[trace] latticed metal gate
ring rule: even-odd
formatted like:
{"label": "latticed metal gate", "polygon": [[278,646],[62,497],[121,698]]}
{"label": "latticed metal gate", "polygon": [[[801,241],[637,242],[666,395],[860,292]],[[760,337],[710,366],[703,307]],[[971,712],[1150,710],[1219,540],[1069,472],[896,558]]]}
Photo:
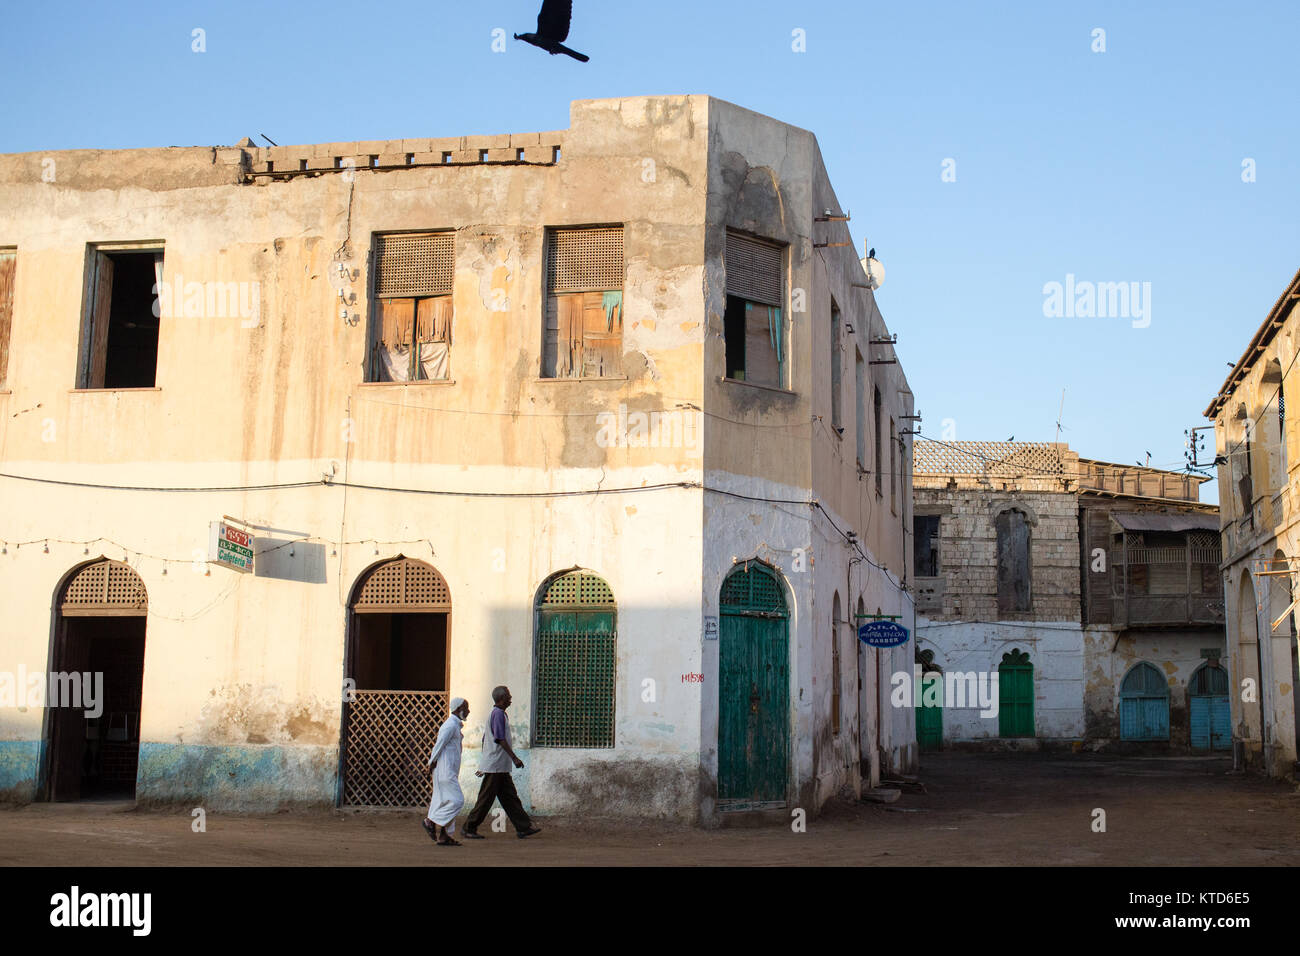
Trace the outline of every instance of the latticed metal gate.
{"label": "latticed metal gate", "polygon": [[[449,690],[403,690],[366,688],[353,690],[345,704],[344,720],[342,805],[351,806],[406,808],[428,807],[433,782],[426,762],[441,725],[449,717]],[[450,591],[442,575],[428,564],[409,558],[399,558],[374,568],[353,594],[352,609],[353,615],[438,613],[448,615],[447,641],[450,633]]]}
{"label": "latticed metal gate", "polygon": [[357,690],[353,701],[347,704],[347,732],[345,751],[344,805],[400,808],[427,807],[430,800],[432,783],[427,761],[441,724],[449,715],[449,693],[442,691]]}

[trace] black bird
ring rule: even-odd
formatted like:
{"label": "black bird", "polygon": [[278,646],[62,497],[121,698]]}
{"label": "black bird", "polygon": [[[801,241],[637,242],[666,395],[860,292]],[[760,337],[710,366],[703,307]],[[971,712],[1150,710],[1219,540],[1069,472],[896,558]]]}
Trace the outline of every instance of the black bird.
{"label": "black bird", "polygon": [[562,45],[569,33],[572,15],[572,0],[544,0],[538,19],[535,33],[514,34],[515,40],[521,40],[545,50],[552,55],[563,53],[585,63],[589,61],[589,57]]}
{"label": "black bird", "polygon": [[875,258],[875,249],[871,248],[868,253],[868,258]]}

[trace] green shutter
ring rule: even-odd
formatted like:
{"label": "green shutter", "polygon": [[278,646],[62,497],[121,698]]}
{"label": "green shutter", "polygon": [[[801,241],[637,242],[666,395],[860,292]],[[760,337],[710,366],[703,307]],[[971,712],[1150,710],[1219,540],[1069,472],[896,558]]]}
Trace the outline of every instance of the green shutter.
{"label": "green shutter", "polygon": [[611,591],[600,577],[582,572],[574,572],[553,580],[540,601],[536,646],[534,746],[564,748],[609,748],[614,746],[616,659],[616,612]]}
{"label": "green shutter", "polygon": [[1029,662],[1028,654],[1017,649],[1004,654],[999,670],[999,732],[1001,737],[1035,737],[1033,708],[1034,698],[1033,665]]}

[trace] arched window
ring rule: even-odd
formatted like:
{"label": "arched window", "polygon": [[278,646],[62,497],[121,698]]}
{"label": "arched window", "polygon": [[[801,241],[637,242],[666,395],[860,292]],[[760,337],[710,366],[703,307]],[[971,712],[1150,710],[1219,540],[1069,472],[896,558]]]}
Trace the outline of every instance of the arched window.
{"label": "arched window", "polygon": [[1167,740],[1169,736],[1169,695],[1167,682],[1158,669],[1149,663],[1139,663],[1131,669],[1122,682],[1120,710],[1121,740]]}
{"label": "arched window", "polygon": [[572,571],[551,579],[543,588],[537,601],[536,620],[533,746],[560,748],[612,748],[614,743],[616,668],[616,603],[611,589],[600,576],[584,571]]}
{"label": "arched window", "polygon": [[1032,603],[1031,586],[1031,536],[1030,527],[1025,513],[1017,509],[1009,509],[998,514],[995,521],[997,540],[997,588],[999,613],[1030,612]]}

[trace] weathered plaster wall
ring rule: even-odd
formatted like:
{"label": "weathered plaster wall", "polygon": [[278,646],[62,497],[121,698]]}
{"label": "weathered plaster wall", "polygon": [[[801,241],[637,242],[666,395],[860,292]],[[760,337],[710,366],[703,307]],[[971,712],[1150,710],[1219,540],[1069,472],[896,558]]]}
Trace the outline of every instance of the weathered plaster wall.
{"label": "weathered plaster wall", "polygon": [[[1243,741],[1248,760],[1275,776],[1292,774],[1298,752],[1296,659],[1300,656],[1293,614],[1276,629],[1271,626],[1290,602],[1286,577],[1267,577],[1263,605],[1255,597],[1257,561],[1289,561],[1293,567],[1300,550],[1300,441],[1294,414],[1282,422],[1277,397],[1300,394],[1300,369],[1296,369],[1300,304],[1284,295],[1276,313],[1277,328],[1270,341],[1253,355],[1246,376],[1226,393],[1214,419],[1223,543],[1225,612],[1230,647],[1229,669],[1234,693],[1230,694],[1234,740]],[[1258,688],[1252,696],[1242,683],[1249,679]],[[1249,477],[1249,495],[1242,492],[1245,477]],[[1284,563],[1265,566],[1280,570]],[[1264,648],[1256,646],[1263,634]]]}
{"label": "weathered plaster wall", "polygon": [[1003,656],[1015,648],[1027,653],[1034,669],[1034,726],[1037,740],[1022,738],[1000,738],[998,716],[981,717],[979,707],[944,709],[943,718],[944,742],[969,743],[1016,749],[1037,747],[1039,741],[1064,741],[1080,739],[1084,734],[1084,655],[1081,628],[1077,621],[1037,622],[1030,624],[1015,622],[956,622],[930,619],[922,616],[918,620],[918,648],[934,650],[933,662],[946,672],[973,672],[986,674],[994,681]]}
{"label": "weathered plaster wall", "polygon": [[[680,674],[699,668],[701,492],[682,488],[563,498],[465,498],[465,493],[540,494],[701,481],[698,431],[668,447],[601,444],[599,412],[698,409],[705,322],[698,290],[703,276],[706,98],[673,97],[575,103],[562,159],[555,164],[367,169],[239,185],[243,160],[207,150],[55,154],[58,177],[50,184],[30,156],[0,162],[0,204],[8,213],[0,243],[18,246],[12,362],[0,431],[6,472],[99,484],[198,488],[320,481],[323,473],[359,485],[448,492],[447,496],[332,487],[160,494],[7,482],[0,504],[0,538],[11,543],[0,567],[0,591],[10,609],[2,642],[5,667],[46,668],[58,585],[73,568],[102,554],[135,565],[149,594],[139,797],[242,808],[331,803],[335,800],[347,595],[368,566],[401,553],[430,562],[452,587],[452,691],[474,702],[467,740],[474,747],[496,683],[512,684],[517,738],[527,742],[531,710],[532,602],[548,575],[580,565],[604,575],[619,602],[617,747],[610,751],[530,751],[519,783],[526,800],[547,813],[576,807],[695,818],[699,710],[683,707]],[[165,281],[256,283],[261,307],[254,322],[231,314],[163,317],[156,390],[74,391],[87,243],[149,239],[165,243]],[[374,231],[455,228],[457,255],[451,384],[362,385],[368,318],[368,252]],[[545,225],[625,223],[625,378],[599,382],[539,380]],[[271,544],[313,538],[263,559],[264,573],[248,579],[189,563],[206,544],[207,523],[224,513],[257,523]],[[0,788],[28,795],[36,788],[42,712],[0,712]],[[357,303],[344,321],[332,278],[337,253],[349,269]],[[658,157],[660,176],[648,183],[642,175],[645,156]],[[474,754],[466,753],[466,792],[475,792]],[[660,697],[642,700],[644,678],[656,679]],[[49,552],[13,542],[50,538]]]}
{"label": "weathered plaster wall", "polygon": [[1225,648],[1225,634],[1221,631],[1128,631],[1102,626],[1090,626],[1084,629],[1085,713],[1085,736],[1090,740],[1112,743],[1121,739],[1119,711],[1121,686],[1124,678],[1135,665],[1145,662],[1155,666],[1168,680],[1170,699],[1170,739],[1167,745],[1145,743],[1143,748],[1190,748],[1190,714],[1189,685],[1193,675],[1205,661],[1200,652],[1202,648]]}

